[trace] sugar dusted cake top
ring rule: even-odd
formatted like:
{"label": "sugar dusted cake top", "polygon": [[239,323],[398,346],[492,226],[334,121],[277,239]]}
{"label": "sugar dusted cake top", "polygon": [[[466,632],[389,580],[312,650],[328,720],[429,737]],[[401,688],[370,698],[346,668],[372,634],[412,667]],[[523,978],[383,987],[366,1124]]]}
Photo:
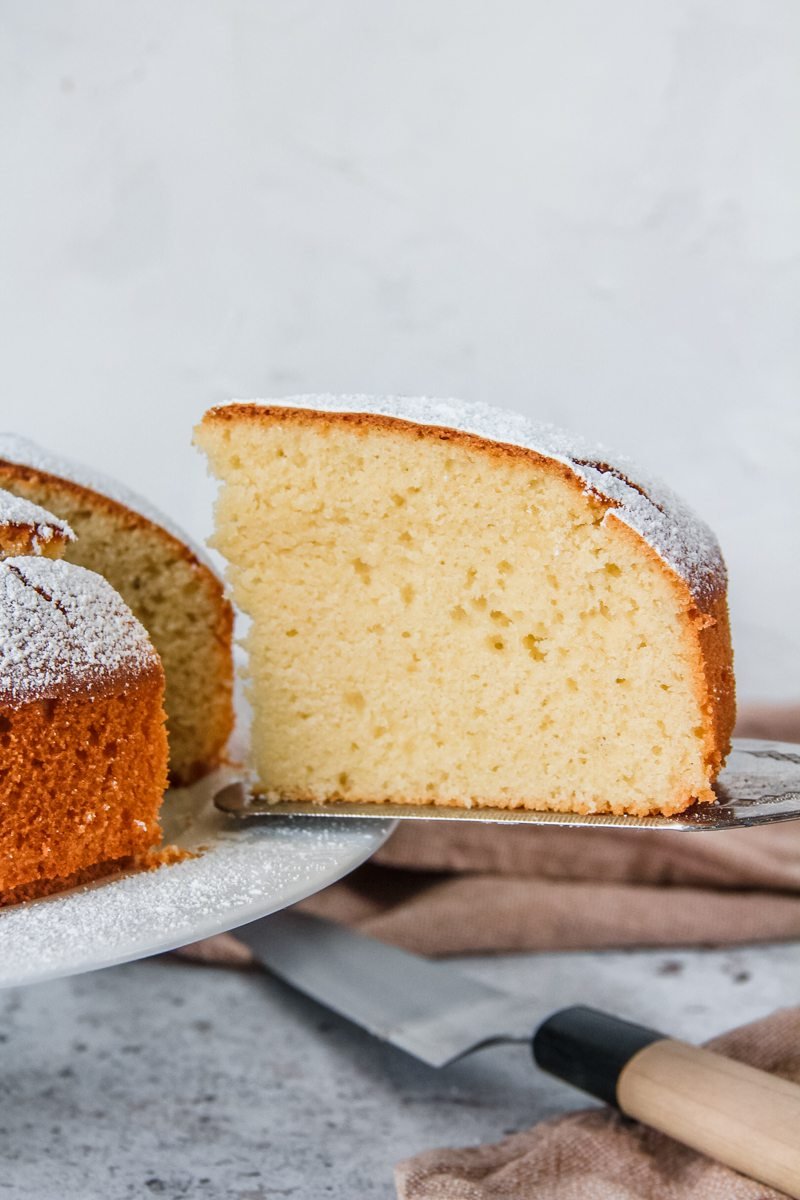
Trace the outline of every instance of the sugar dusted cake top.
{"label": "sugar dusted cake top", "polygon": [[48,542],[57,537],[67,541],[74,540],[75,536],[68,523],[49,512],[42,507],[0,488],[0,529],[5,526],[31,529],[35,538],[43,542]]}
{"label": "sugar dusted cake top", "polygon": [[135,676],[158,667],[159,660],[146,632],[113,587],[102,577],[84,568],[63,561],[29,557],[16,557],[0,562],[0,700],[14,707],[38,699],[53,698],[95,686],[101,689],[123,676]]}
{"label": "sugar dusted cake top", "polygon": [[234,401],[211,412],[224,414],[226,408],[247,405],[373,415],[469,433],[496,443],[524,448],[565,465],[582,482],[585,490],[610,502],[614,517],[639,534],[689,587],[697,602],[704,608],[725,590],[727,577],[724,561],[715,535],[681,498],[662,482],[649,477],[632,460],[545,423],[538,423],[518,413],[483,403],[439,398],[349,394],[315,394],[249,401]]}

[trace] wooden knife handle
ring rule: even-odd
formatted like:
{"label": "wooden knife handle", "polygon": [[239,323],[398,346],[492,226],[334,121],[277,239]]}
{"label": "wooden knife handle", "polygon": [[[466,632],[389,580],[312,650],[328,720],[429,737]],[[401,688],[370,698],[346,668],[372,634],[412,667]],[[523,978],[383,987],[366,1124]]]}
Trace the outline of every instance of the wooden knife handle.
{"label": "wooden knife handle", "polygon": [[582,1006],[558,1011],[541,1026],[534,1037],[534,1057],[540,1067],[614,1105],[627,1114],[734,1169],[795,1198],[800,1198],[800,1086],[713,1052],[665,1037],[657,1032]]}

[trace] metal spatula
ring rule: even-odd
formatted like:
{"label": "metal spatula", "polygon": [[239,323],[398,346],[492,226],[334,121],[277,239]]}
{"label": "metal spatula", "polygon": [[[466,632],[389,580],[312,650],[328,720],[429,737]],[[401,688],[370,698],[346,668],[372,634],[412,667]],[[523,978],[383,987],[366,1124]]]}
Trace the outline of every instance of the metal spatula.
{"label": "metal spatula", "polygon": [[658,1130],[762,1182],[800,1199],[800,1086],[728,1058],[590,1008],[572,1007],[551,1015],[533,1032],[539,1018],[526,998],[511,996],[463,975],[447,963],[432,962],[305,913],[283,912],[242,927],[234,932],[252,951],[257,961],[302,992],[378,1037],[433,1067],[442,1067],[480,1047],[512,1041],[532,1047],[536,1065]]}
{"label": "metal spatula", "polygon": [[318,804],[284,801],[271,804],[252,794],[245,782],[231,783],[214,797],[217,809],[241,819],[292,815],[400,819],[462,820],[541,825],[602,826],[696,832],[738,828],[800,818],[800,745],[752,739],[734,739],[732,752],[716,783],[717,803],[695,805],[675,817],[654,816],[640,817],[603,814],[582,815],[566,812],[541,812],[484,808],[450,808],[383,803],[359,803],[336,801]]}

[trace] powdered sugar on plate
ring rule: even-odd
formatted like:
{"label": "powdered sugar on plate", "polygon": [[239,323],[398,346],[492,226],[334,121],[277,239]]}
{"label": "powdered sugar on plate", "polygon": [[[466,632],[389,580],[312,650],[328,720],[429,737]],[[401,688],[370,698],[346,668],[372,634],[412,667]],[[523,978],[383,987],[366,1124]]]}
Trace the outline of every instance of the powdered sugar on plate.
{"label": "powdered sugar on plate", "polygon": [[725,588],[726,570],[717,539],[705,523],[666,485],[649,477],[632,461],[601,446],[591,444],[552,425],[535,422],[518,413],[481,403],[439,398],[319,394],[250,401],[232,401],[236,403],[387,416],[433,427],[461,430],[495,442],[525,448],[567,466],[589,491],[610,503],[609,513],[636,532],[652,547],[673,572],[687,584],[697,602],[704,607]]}
{"label": "powdered sugar on plate", "polygon": [[102,577],[82,567],[59,560],[34,557],[11,557],[0,563],[0,699],[13,707],[34,700],[54,697],[99,686],[128,673],[137,675],[159,661],[146,632],[113,587]]}
{"label": "powdered sugar on plate", "polygon": [[213,808],[212,797],[233,775],[223,770],[188,789],[169,791],[162,812],[166,839],[190,851],[201,851],[197,857],[153,871],[130,874],[0,911],[0,986],[14,986],[98,968],[168,950],[235,927],[296,902],[336,881],[374,853],[393,830],[394,822],[369,820],[270,818],[261,825],[231,823]]}

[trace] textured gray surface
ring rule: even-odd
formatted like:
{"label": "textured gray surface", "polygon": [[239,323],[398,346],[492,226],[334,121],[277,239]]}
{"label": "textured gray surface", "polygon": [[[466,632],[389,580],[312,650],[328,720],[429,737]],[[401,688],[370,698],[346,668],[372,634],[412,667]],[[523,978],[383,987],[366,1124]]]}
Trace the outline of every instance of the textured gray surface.
{"label": "textured gray surface", "polygon": [[[156,959],[0,994],[1,1087],[0,1106],[0,1196],[13,1200],[108,1200],[147,1196],[255,1200],[276,1197],[391,1200],[393,1161],[430,1146],[489,1141],[563,1109],[585,1103],[578,1094],[534,1072],[522,1047],[488,1050],[439,1073],[373,1041],[264,975],[193,966],[171,959]],[[725,951],[556,954],[463,960],[461,969],[530,998],[532,1018],[562,1004],[585,1001],[697,1040],[798,1000],[800,944]]]}

